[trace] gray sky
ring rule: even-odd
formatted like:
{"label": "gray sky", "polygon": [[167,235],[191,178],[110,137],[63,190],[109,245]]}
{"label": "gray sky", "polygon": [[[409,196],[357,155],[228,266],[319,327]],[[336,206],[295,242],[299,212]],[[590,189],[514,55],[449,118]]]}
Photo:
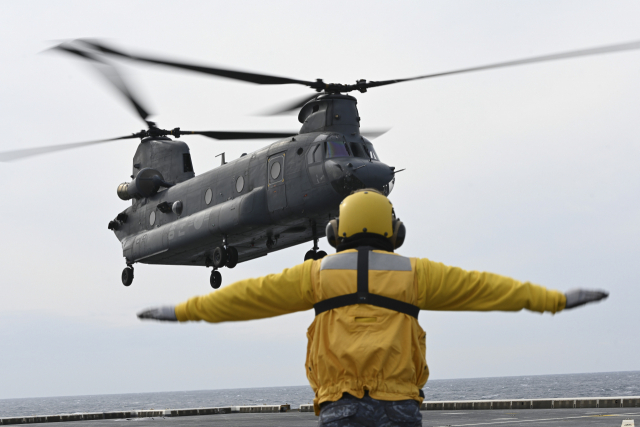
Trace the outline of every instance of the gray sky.
{"label": "gray sky", "polygon": [[[427,356],[433,379],[630,370],[640,370],[638,258],[640,254],[640,172],[640,51],[432,79],[389,86],[358,95],[363,128],[393,127],[374,143],[382,161],[407,170],[399,175],[391,199],[409,231],[402,255],[425,257],[467,269],[486,270],[564,290],[579,286],[610,289],[607,302],[554,316],[529,313],[421,313],[420,322],[427,331]],[[2,1],[0,19],[0,124],[3,150],[113,137],[141,130],[142,124],[122,101],[84,64],[61,54],[38,53],[62,39],[101,37],[133,50],[303,79],[342,82],[399,78],[506,60],[640,39],[640,3],[629,1],[542,1],[338,2],[86,1]],[[127,289],[119,281],[124,262],[119,242],[105,225],[127,205],[116,197],[116,185],[128,179],[136,143],[124,141],[0,165],[1,194],[0,398],[293,385],[305,384],[306,329],[313,319],[312,312],[242,323],[170,325],[137,321],[135,312],[152,305],[181,302],[191,296],[210,292],[205,268],[137,265],[135,283]],[[127,75],[164,128],[239,130],[299,129],[295,116],[268,118],[253,114],[308,92],[303,87],[265,87],[139,65],[126,65]],[[218,142],[194,136],[184,140],[190,145],[196,174],[217,166],[222,150],[232,159],[265,145],[265,141]],[[301,245],[224,271],[224,282],[276,272],[300,262],[311,245]]]}

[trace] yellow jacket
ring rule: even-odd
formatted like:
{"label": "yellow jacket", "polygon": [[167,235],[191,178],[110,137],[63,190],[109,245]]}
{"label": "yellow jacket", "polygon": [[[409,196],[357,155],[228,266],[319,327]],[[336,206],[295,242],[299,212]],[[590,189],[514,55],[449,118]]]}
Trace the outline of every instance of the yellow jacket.
{"label": "yellow jacket", "polygon": [[[316,396],[314,403],[317,414],[321,402],[338,400],[345,391],[361,399],[366,389],[373,398],[383,400],[413,399],[422,402],[419,392],[426,382],[429,374],[426,362],[425,333],[413,316],[366,304],[358,304],[339,308],[319,314],[309,328],[306,367],[307,376]],[[408,258],[382,251],[373,252],[410,261],[412,271],[373,271],[370,267],[368,291],[415,305],[424,310],[507,311],[518,311],[524,308],[533,311],[554,313],[563,309],[566,301],[563,293],[490,273],[470,272],[425,259]],[[280,273],[240,281],[207,295],[193,298],[176,306],[175,312],[179,321],[196,321],[221,322],[265,318],[310,309],[318,302],[334,296],[354,293],[356,289],[356,271],[325,268],[333,257],[358,252],[349,250],[328,256],[318,261],[310,260]]]}

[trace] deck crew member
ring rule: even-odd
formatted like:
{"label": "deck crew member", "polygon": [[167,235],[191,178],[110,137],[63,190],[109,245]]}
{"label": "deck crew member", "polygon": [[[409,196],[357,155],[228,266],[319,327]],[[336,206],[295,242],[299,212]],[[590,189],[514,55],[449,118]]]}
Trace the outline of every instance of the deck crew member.
{"label": "deck crew member", "polygon": [[402,245],[406,233],[404,225],[395,217],[390,200],[375,190],[365,189],[350,195],[340,204],[340,217],[327,224],[327,239],[338,251],[320,260],[310,260],[277,274],[239,281],[211,294],[192,298],[178,305],[148,309],[138,314],[138,318],[182,322],[203,320],[212,323],[266,318],[314,308],[316,316],[308,331],[308,349],[305,367],[308,380],[315,393],[314,406],[320,426],[421,426],[420,404],[424,397],[422,390],[429,376],[426,360],[425,332],[418,322],[419,310],[482,311],[518,311],[522,309],[554,313],[608,297],[607,292],[578,289],[564,293],[491,273],[462,270],[423,258],[408,258],[393,252]]}

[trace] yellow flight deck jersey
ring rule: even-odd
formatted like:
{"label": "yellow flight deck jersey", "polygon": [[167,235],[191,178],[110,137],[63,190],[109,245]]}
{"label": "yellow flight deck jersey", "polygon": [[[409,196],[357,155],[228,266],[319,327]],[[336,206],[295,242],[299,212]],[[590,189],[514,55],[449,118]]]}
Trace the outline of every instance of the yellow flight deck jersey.
{"label": "yellow flight deck jersey", "polygon": [[[359,398],[363,397],[366,389],[373,399],[393,401],[411,399],[421,402],[420,391],[427,381],[429,373],[426,361],[426,334],[415,317],[401,312],[364,303],[344,306],[319,313],[309,328],[306,367],[307,377],[315,393],[314,406],[317,415],[322,402],[339,400],[345,392]],[[409,258],[376,249],[368,254],[368,289],[370,293],[400,301],[423,310],[480,311],[518,311],[524,308],[533,311],[554,313],[563,309],[567,300],[563,293],[526,282],[522,283],[507,277],[484,272],[467,271],[425,259]],[[193,298],[176,306],[175,310],[178,321],[193,321],[222,322],[266,318],[309,309],[330,298],[357,293],[357,249],[351,249],[327,256],[317,261],[310,260],[280,273],[253,279],[242,280],[207,295]]]}

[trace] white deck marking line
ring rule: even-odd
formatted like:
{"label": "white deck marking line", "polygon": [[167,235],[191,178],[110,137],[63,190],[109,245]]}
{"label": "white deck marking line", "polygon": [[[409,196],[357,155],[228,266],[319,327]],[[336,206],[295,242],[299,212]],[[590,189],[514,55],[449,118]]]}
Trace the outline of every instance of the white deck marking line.
{"label": "white deck marking line", "polygon": [[[519,420],[496,422],[487,422],[481,423],[465,424],[451,425],[446,427],[457,427],[472,426],[487,425],[498,424],[521,423],[534,422],[563,420],[572,419],[591,418],[595,416],[591,415],[586,415],[584,416],[564,417],[560,418],[538,419],[523,420]],[[634,414],[612,414],[619,416],[632,415],[636,415]]]}

